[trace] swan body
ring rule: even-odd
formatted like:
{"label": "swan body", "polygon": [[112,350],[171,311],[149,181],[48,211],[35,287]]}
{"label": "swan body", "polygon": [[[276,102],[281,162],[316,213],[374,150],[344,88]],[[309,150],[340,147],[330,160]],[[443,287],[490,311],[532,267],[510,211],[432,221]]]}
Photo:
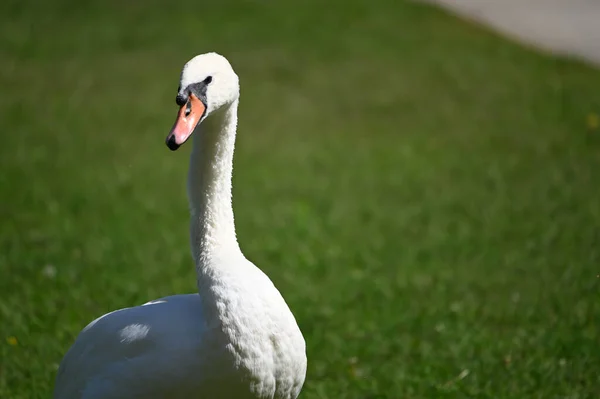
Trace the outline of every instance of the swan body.
{"label": "swan body", "polygon": [[238,78],[226,59],[214,52],[195,57],[186,64],[182,72],[176,101],[181,107],[176,121],[167,139],[168,148],[175,150],[194,133],[188,180],[188,193],[191,211],[190,231],[192,252],[197,272],[198,293],[165,297],[139,306],[117,310],[100,317],[83,329],[61,363],[57,376],[54,394],[55,399],[110,399],[249,398],[292,399],[298,396],[304,382],[306,371],[306,356],[304,339],[294,317],[280,293],[264,273],[243,256],[236,239],[231,200],[231,177],[239,95]]}

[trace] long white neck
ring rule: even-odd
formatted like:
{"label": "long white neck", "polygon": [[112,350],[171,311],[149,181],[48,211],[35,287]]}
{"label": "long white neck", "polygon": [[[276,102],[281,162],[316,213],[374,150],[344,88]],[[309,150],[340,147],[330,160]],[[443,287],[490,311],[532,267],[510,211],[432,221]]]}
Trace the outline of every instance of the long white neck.
{"label": "long white neck", "polygon": [[207,271],[213,263],[214,259],[241,254],[236,237],[232,204],[232,179],[233,157],[236,134],[238,100],[216,112],[200,124],[199,130],[194,133],[188,180],[188,194],[191,211],[191,223],[190,230],[192,254],[194,258],[199,276]]}

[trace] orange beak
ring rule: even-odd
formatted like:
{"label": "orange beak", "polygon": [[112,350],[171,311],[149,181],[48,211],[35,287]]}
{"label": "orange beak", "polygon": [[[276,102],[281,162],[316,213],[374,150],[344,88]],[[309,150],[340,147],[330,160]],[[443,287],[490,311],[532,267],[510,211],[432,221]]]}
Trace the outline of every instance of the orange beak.
{"label": "orange beak", "polygon": [[194,95],[190,93],[189,98],[187,103],[180,107],[177,118],[169,134],[166,139],[167,146],[173,151],[177,150],[191,135],[204,114],[206,109],[205,104]]}

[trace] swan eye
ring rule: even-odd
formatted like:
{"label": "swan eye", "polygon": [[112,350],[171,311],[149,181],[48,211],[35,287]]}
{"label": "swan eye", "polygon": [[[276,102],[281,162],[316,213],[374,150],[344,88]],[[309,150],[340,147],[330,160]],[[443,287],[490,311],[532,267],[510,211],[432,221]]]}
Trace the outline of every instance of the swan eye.
{"label": "swan eye", "polygon": [[212,76],[208,76],[208,77],[204,79],[203,83],[207,85],[211,83],[213,79]]}

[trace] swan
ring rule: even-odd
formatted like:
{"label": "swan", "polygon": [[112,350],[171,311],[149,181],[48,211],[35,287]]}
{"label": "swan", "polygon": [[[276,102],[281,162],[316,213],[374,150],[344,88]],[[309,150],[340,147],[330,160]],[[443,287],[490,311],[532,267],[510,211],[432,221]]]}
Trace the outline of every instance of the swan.
{"label": "swan", "polygon": [[193,135],[188,178],[188,194],[191,214],[190,233],[192,254],[196,267],[198,292],[166,297],[137,306],[113,311],[94,320],[82,330],[60,364],[56,378],[54,393],[55,399],[157,398],[219,398],[236,399],[255,398],[290,399],[298,396],[305,380],[307,362],[304,338],[291,311],[280,293],[269,278],[243,255],[236,237],[232,204],[231,180],[239,98],[239,80],[227,59],[215,52],[196,56],[186,63],[181,73],[176,102],[180,108],[175,122],[166,139],[167,148],[174,151]]}

